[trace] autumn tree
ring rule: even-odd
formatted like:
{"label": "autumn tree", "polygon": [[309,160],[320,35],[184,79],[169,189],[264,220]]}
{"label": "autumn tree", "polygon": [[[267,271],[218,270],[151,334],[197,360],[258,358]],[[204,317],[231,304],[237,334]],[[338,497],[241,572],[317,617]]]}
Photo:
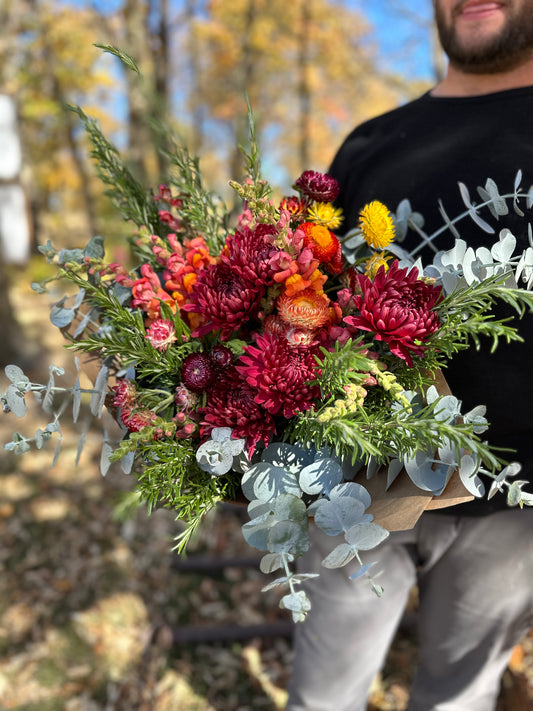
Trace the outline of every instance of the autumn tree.
{"label": "autumn tree", "polygon": [[133,171],[139,179],[152,183],[160,179],[167,168],[159,148],[164,147],[164,140],[161,133],[148,118],[157,124],[164,125],[168,122],[170,97],[169,78],[168,0],[124,0],[123,5],[118,10],[109,26],[114,30],[111,34],[115,45],[121,47],[134,58],[141,70],[139,74],[128,70],[124,73],[127,95],[128,114],[126,128],[128,139],[128,160]]}
{"label": "autumn tree", "polygon": [[[284,166],[291,175],[307,167],[324,168],[331,159],[334,147],[354,123],[395,105],[401,95],[400,82],[377,70],[376,49],[371,42],[370,27],[362,15],[354,12],[338,2],[323,0],[299,0],[291,4],[278,0],[209,0],[189,31],[195,35],[195,47],[202,60],[196,60],[194,82],[197,90],[195,101],[205,104],[211,117],[210,128],[216,142],[226,139],[226,145],[234,146],[246,140],[246,115],[245,94],[249,97],[263,145],[272,161]],[[230,148],[229,165],[233,176],[239,170],[235,150]]]}
{"label": "autumn tree", "polygon": [[16,97],[20,112],[22,140],[25,154],[25,180],[41,235],[58,237],[61,232],[86,238],[97,231],[93,190],[99,190],[92,182],[78,122],[68,108],[68,104],[84,101],[111,128],[113,124],[101,107],[105,102],[105,93],[113,84],[108,69],[101,60],[101,52],[93,46],[96,15],[90,8],[77,10],[45,0],[24,0],[3,5],[12,25],[13,41],[9,47],[7,42],[0,45],[0,87]]}

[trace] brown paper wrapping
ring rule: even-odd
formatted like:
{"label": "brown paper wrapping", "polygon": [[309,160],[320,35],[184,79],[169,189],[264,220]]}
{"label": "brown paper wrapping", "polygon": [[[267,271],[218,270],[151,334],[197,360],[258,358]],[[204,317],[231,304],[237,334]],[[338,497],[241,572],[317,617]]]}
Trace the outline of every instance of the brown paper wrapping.
{"label": "brown paper wrapping", "polygon": [[[453,474],[444,491],[441,495],[435,496],[430,492],[426,492],[418,488],[411,480],[405,471],[401,472],[390,487],[386,491],[386,475],[384,471],[379,471],[370,479],[366,479],[364,472],[358,475],[355,480],[362,484],[368,491],[373,499],[368,511],[373,514],[376,522],[391,532],[412,529],[424,511],[450,507],[473,500],[474,496],[467,491],[462,482],[457,471]],[[435,385],[440,395],[447,395],[452,393],[441,371],[437,371],[435,375]]]}

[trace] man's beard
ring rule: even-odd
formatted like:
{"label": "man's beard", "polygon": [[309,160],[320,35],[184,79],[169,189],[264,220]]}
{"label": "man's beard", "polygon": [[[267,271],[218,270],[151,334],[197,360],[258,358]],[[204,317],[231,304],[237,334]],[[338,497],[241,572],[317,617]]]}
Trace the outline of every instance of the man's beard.
{"label": "man's beard", "polygon": [[485,74],[498,73],[512,70],[533,55],[533,8],[525,1],[520,10],[515,10],[510,3],[507,8],[507,19],[500,32],[488,38],[477,46],[470,47],[459,39],[453,24],[453,20],[448,24],[440,9],[439,1],[435,0],[435,17],[440,40],[443,49],[454,67],[466,73],[477,74]]}

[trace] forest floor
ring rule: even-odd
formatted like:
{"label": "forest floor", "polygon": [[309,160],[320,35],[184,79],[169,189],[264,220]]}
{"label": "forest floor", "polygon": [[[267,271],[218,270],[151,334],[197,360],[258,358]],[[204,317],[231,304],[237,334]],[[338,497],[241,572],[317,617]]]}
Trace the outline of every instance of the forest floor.
{"label": "forest floor", "polygon": [[[158,511],[148,516],[142,509],[122,520],[117,514],[120,503],[132,486],[132,479],[113,468],[105,479],[99,474],[100,436],[95,426],[89,428],[84,452],[78,467],[75,461],[79,429],[64,427],[64,448],[54,468],[50,469],[52,450],[47,448],[20,456],[1,450],[0,468],[0,708],[27,711],[272,711],[283,710],[292,661],[289,620],[278,607],[277,592],[261,593],[266,577],[249,561],[256,554],[241,539],[242,510],[226,505],[209,515],[193,541],[185,564],[172,552],[173,540],[180,530],[171,511]],[[410,680],[416,667],[416,636],[411,626],[404,625],[395,639],[382,674],[375,682],[369,707],[373,711],[403,711],[407,706]],[[68,363],[58,332],[47,324],[46,300],[21,291],[14,301],[25,304],[23,328],[27,341],[35,346],[29,356],[42,378],[48,363]],[[533,636],[529,635],[517,646],[503,680],[498,711],[525,711],[533,709]],[[48,421],[38,410],[19,422],[13,415],[0,416],[0,445],[10,440],[14,430],[31,432]]]}

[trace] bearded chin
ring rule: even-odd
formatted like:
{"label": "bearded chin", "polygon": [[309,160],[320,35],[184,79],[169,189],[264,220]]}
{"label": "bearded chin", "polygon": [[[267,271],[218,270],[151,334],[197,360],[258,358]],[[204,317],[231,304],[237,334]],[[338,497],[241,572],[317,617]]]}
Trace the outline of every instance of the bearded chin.
{"label": "bearded chin", "polygon": [[465,73],[474,74],[491,74],[509,71],[519,66],[533,56],[533,14],[531,10],[509,16],[507,22],[500,33],[488,38],[484,42],[468,44],[461,41],[452,25],[448,25],[437,7],[436,16],[436,22],[440,40],[443,49],[453,67]]}
{"label": "bearded chin", "polygon": [[511,51],[498,51],[488,48],[484,51],[481,50],[476,53],[458,52],[452,55],[448,55],[450,62],[456,69],[468,74],[477,74],[481,75],[503,73],[513,70],[529,59],[533,56],[533,47],[530,46],[519,51],[515,48]]}

